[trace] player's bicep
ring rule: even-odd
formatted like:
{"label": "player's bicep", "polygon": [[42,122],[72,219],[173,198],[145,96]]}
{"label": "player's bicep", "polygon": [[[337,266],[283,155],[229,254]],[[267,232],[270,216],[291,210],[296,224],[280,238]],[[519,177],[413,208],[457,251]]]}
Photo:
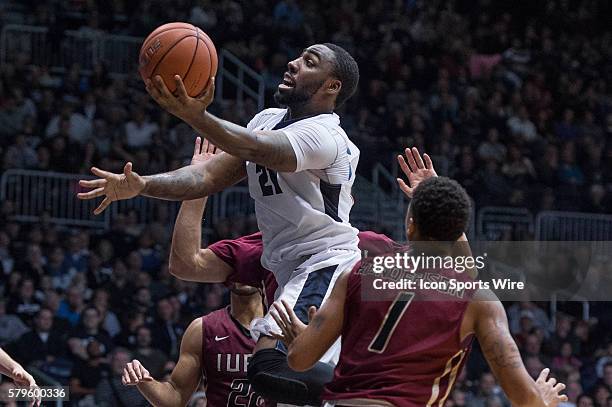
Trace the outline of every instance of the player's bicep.
{"label": "player's bicep", "polygon": [[334,343],[339,338],[341,334],[344,321],[344,308],[347,288],[348,272],[344,272],[337,280],[329,297],[318,311],[303,333],[295,339],[289,348],[288,359],[289,366],[296,371],[303,371],[308,369],[316,363]]}
{"label": "player's bicep", "polygon": [[175,389],[180,395],[182,405],[186,405],[195,390],[199,384],[202,372],[202,342],[203,338],[202,323],[202,319],[199,318],[191,323],[185,332],[181,343],[179,359],[171,375],[170,382]]}
{"label": "player's bicep", "polygon": [[335,160],[338,156],[339,148],[335,137],[328,129],[323,126],[312,123],[296,128],[282,130],[290,144],[296,158],[296,166],[295,171],[301,171],[315,169],[324,169],[329,167]]}
{"label": "player's bicep", "polygon": [[232,267],[220,258],[210,249],[200,249],[195,259],[196,269],[192,281],[208,283],[224,283],[233,271]]}

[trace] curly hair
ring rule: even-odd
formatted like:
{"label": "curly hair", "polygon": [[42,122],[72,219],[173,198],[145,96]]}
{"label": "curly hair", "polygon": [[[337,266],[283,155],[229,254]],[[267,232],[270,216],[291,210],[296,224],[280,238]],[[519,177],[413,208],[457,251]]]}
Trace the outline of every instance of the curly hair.
{"label": "curly hair", "polygon": [[457,181],[444,177],[435,177],[422,182],[415,190],[410,206],[410,212],[414,222],[423,238],[441,241],[456,241],[467,229],[470,215],[471,201],[464,188]]}
{"label": "curly hair", "polygon": [[332,50],[335,56],[333,71],[333,75],[337,77],[341,82],[342,86],[336,100],[336,108],[342,106],[356,91],[359,80],[359,70],[357,62],[354,59],[344,48],[332,43],[324,43],[323,45]]}

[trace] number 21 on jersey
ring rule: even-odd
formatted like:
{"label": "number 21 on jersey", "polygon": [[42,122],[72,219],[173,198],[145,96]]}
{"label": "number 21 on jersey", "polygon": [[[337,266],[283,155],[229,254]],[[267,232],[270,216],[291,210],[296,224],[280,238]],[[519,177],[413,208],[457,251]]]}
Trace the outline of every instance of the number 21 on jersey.
{"label": "number 21 on jersey", "polygon": [[269,196],[283,193],[283,192],[278,182],[278,176],[276,171],[269,169],[258,164],[256,164],[256,173],[259,174],[258,180],[262,191],[263,196]]}

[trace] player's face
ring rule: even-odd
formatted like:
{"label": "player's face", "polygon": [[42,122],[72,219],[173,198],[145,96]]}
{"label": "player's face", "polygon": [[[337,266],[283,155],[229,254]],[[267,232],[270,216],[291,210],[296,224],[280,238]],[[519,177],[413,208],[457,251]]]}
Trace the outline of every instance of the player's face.
{"label": "player's face", "polygon": [[288,63],[288,70],[284,75],[282,80],[274,96],[276,102],[282,105],[290,107],[295,105],[304,104],[311,100],[314,95],[320,90],[324,88],[326,81],[332,79],[332,75],[333,63],[335,56],[332,50],[323,45],[318,44],[306,48],[299,57],[293,60]]}

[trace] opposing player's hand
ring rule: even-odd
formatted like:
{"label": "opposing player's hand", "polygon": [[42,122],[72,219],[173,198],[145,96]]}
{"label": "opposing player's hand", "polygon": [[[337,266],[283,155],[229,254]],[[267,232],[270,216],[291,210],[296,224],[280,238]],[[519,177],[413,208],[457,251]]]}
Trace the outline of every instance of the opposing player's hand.
{"label": "opposing player's hand", "polygon": [[561,383],[557,383],[556,379],[547,377],[550,371],[549,367],[542,370],[542,371],[536,381],[536,385],[539,391],[545,406],[550,407],[554,407],[563,402],[568,401],[568,397],[559,393],[566,388],[565,384]]}
{"label": "opposing player's hand", "polygon": [[216,148],[217,147],[206,139],[202,140],[202,138],[198,136],[195,142],[194,153],[191,162],[193,164],[204,162],[211,158],[216,154],[222,151]]}
{"label": "opposing player's hand", "polygon": [[79,180],[79,186],[93,189],[91,191],[77,194],[78,199],[88,200],[101,196],[106,196],[99,206],[94,210],[94,214],[99,215],[114,201],[133,198],[141,193],[145,186],[145,179],[132,170],[132,163],[128,162],[124,168],[123,174],[118,174],[112,173],[93,167],[91,170],[93,174],[99,177],[99,179],[91,180]]}
{"label": "opposing player's hand", "polygon": [[153,79],[147,79],[145,83],[146,89],[153,99],[165,110],[188,123],[191,123],[191,119],[203,113],[213,101],[215,88],[215,77],[211,78],[209,85],[202,94],[195,98],[188,95],[182,79],[178,74],[174,76],[176,87],[175,95],[170,92],[160,75],[156,75]]}
{"label": "opposing player's hand", "polygon": [[[37,384],[34,378],[20,365],[18,365],[11,371],[10,376],[13,380],[18,386],[29,387],[37,387]],[[29,405],[32,406],[40,406],[41,400],[40,398],[34,398]]]}
{"label": "opposing player's hand", "polygon": [[[307,325],[300,321],[290,305],[285,300],[281,300],[282,304],[282,308],[277,302],[273,303],[270,313],[283,333],[281,334],[273,334],[273,338],[283,341],[287,347],[306,329]],[[309,308],[309,321],[311,321],[317,311],[316,307],[313,306]]]}
{"label": "opposing player's hand", "polygon": [[122,377],[122,383],[125,385],[136,385],[142,382],[149,382],[154,380],[151,376],[147,369],[146,370],[138,360],[134,360],[131,362],[127,363],[124,369]]}
{"label": "opposing player's hand", "polygon": [[429,178],[437,176],[431,160],[428,154],[423,154],[422,158],[417,148],[413,147],[414,148],[406,148],[405,151],[406,160],[401,154],[397,157],[399,165],[402,171],[406,176],[408,180],[408,184],[400,178],[397,179],[398,185],[407,197],[412,198],[415,188],[423,181]]}

